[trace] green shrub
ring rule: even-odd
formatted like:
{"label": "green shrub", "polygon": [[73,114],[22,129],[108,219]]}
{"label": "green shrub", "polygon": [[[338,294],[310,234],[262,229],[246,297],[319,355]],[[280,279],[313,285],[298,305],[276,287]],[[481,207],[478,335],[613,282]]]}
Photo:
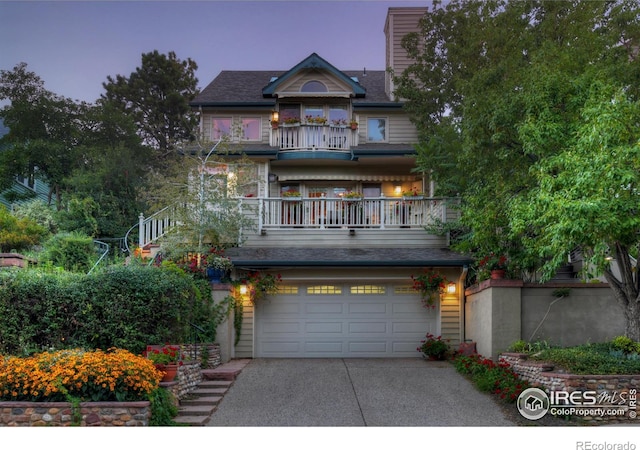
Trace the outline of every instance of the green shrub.
{"label": "green shrub", "polygon": [[172,419],[178,415],[178,409],[174,403],[170,392],[166,389],[162,388],[158,388],[150,395],[151,409],[151,417],[149,423],[150,426],[175,426],[179,425]]}
{"label": "green shrub", "polygon": [[45,251],[41,261],[44,263],[49,262],[55,266],[63,268],[68,271],[81,272],[87,273],[97,260],[98,256],[92,238],[79,232],[72,232],[70,233],[60,233],[53,236],[44,244]]}
{"label": "green shrub", "polygon": [[46,230],[35,222],[26,218],[18,218],[11,214],[4,205],[0,205],[0,252],[6,252],[19,251],[31,248],[31,247],[40,243],[42,238],[46,235]]}
{"label": "green shrub", "polygon": [[23,355],[46,349],[78,348],[124,348],[136,353],[142,352],[148,344],[175,343],[189,342],[192,337],[192,323],[204,330],[199,339],[210,342],[215,338],[215,328],[229,311],[226,307],[214,307],[209,284],[202,280],[197,281],[182,272],[153,267],[132,265],[125,267],[114,267],[88,275],[62,272],[49,272],[40,270],[0,271],[0,353]]}
{"label": "green shrub", "polygon": [[57,232],[57,223],[54,217],[54,209],[43,201],[38,199],[23,203],[14,207],[14,215],[19,218],[25,218],[33,221],[42,227],[50,233],[54,233]]}
{"label": "green shrub", "polygon": [[544,350],[532,356],[533,359],[550,362],[569,373],[578,374],[592,374],[596,375],[605,374],[635,374],[640,373],[640,360],[618,356],[611,352],[611,343],[593,343],[580,346],[565,348],[552,348]]}
{"label": "green shrub", "polygon": [[628,355],[636,353],[640,353],[640,342],[636,342],[629,338],[625,336],[616,336],[611,342],[611,346],[613,350],[617,350],[622,352],[623,354]]}

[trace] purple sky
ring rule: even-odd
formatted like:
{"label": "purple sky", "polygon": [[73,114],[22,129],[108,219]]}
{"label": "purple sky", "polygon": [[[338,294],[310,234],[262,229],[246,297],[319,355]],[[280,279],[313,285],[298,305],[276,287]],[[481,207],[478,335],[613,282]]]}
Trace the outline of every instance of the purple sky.
{"label": "purple sky", "polygon": [[9,1],[0,0],[0,70],[10,70],[20,62],[26,62],[28,69],[42,78],[47,89],[65,97],[93,102],[103,93],[102,84],[109,75],[129,75],[141,64],[141,54],[156,50],[165,54],[173,50],[180,60],[190,58],[198,64],[197,76],[200,88],[204,87],[222,70],[256,70],[289,69],[314,51],[341,70],[384,70],[384,25],[388,8],[404,6],[427,6],[431,1],[374,0],[346,1],[329,0],[235,1]]}

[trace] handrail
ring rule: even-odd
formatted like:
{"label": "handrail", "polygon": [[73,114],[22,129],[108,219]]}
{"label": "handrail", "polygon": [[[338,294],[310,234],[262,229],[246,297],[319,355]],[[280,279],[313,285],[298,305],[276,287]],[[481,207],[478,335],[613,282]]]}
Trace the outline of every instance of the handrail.
{"label": "handrail", "polygon": [[193,355],[192,355],[194,360],[197,357],[198,353],[198,344],[200,340],[198,338],[198,331],[203,334],[207,333],[206,332],[203,328],[197,325],[190,322],[189,321],[189,325],[194,329],[193,334],[192,347]]}
{"label": "handrail", "polygon": [[[172,220],[167,218],[167,216],[171,215],[166,212],[170,212],[173,205],[164,208],[155,213],[150,216],[145,218],[143,214],[140,214],[138,223],[132,226],[125,235],[124,240],[125,251],[131,256],[131,250],[129,246],[129,242],[130,236],[134,229],[138,229],[138,240],[137,245],[142,247],[156,240],[165,234],[167,229],[172,225]],[[156,235],[152,235],[152,233],[145,233],[145,227],[155,221],[162,226],[156,226],[156,232],[160,228],[160,233]],[[163,218],[159,220],[160,216],[164,216]]]}
{"label": "handrail", "polygon": [[109,244],[106,243],[101,241],[95,240],[94,239],[94,244],[100,249],[104,249],[103,253],[93,266],[89,271],[87,275],[91,273],[106,256],[109,252],[110,248]]}

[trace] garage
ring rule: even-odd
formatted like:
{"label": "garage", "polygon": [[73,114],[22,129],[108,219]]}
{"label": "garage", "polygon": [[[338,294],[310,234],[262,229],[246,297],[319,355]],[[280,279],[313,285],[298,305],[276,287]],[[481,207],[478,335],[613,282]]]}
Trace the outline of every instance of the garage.
{"label": "garage", "polygon": [[317,281],[284,285],[279,294],[255,306],[255,356],[268,358],[285,357],[299,358],[336,357],[352,358],[363,357],[420,357],[416,348],[427,332],[438,334],[438,309],[426,309],[422,305],[419,297],[410,285],[387,282],[364,282],[356,280],[349,282]]}

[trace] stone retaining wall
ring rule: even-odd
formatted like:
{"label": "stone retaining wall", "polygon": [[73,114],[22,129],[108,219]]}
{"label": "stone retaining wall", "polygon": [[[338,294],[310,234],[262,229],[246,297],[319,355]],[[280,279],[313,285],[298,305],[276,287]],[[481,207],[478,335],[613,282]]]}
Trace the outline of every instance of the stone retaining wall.
{"label": "stone retaining wall", "polygon": [[79,424],[74,424],[72,404],[67,402],[0,402],[0,426],[69,426],[73,425],[88,426],[148,426],[151,417],[150,402],[146,401],[136,402],[86,402],[80,403],[80,413],[82,417]]}
{"label": "stone retaining wall", "polygon": [[[554,371],[554,365],[547,362],[528,361],[528,355],[521,353],[502,353],[499,357],[499,361],[508,363],[516,373],[533,387],[539,387],[548,393],[552,391],[564,391],[568,392],[581,391],[597,391],[598,395],[612,395],[614,391],[619,395],[623,394],[628,397],[633,391],[640,401],[640,374],[636,375],[578,375]],[[603,416],[575,416],[587,422],[608,424],[613,423],[631,423],[640,425],[640,419],[634,414],[640,407],[636,406],[636,410],[631,409],[622,416],[607,415]],[[627,405],[631,406],[627,398]]]}

